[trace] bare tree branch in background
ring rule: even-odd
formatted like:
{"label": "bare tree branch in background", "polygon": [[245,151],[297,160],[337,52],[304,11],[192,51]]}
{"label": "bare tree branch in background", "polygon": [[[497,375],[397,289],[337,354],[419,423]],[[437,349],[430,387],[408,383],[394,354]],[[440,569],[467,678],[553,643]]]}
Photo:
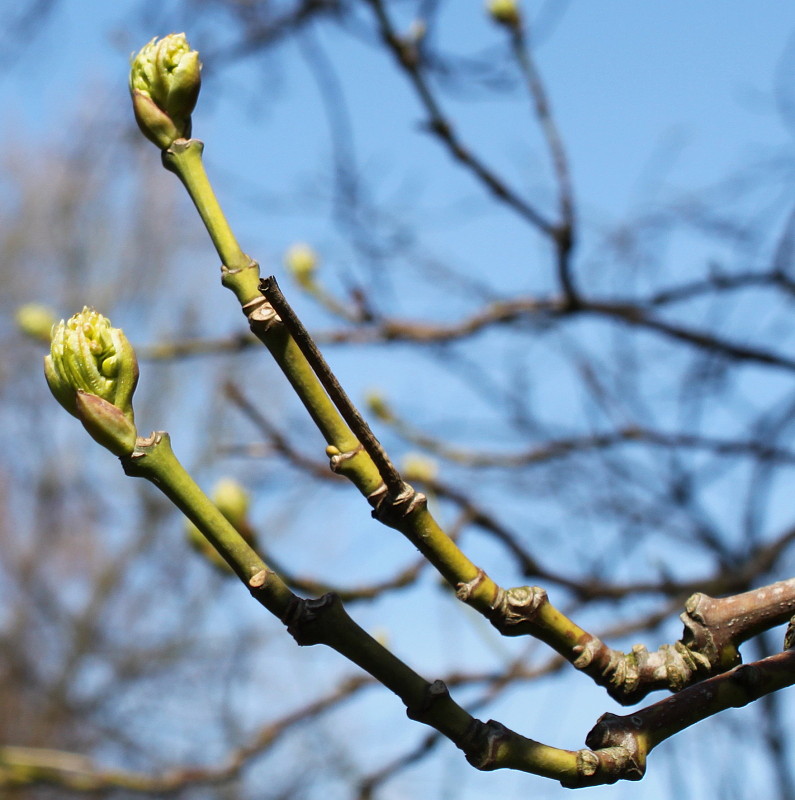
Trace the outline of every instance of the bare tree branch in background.
{"label": "bare tree branch in background", "polygon": [[[578,199],[562,130],[534,52],[534,20],[501,21],[490,51],[450,55],[442,2],[189,2],[184,5],[200,21],[226,14],[237,45],[210,51],[214,71],[296,44],[323,98],[333,164],[312,213],[328,216],[331,267],[310,265],[291,294],[312,337],[281,311],[292,338],[314,340],[358,393],[361,373],[387,384],[368,397],[374,438],[342,409],[354,406],[327,381],[328,393],[385,481],[374,515],[402,531],[426,558],[417,561],[393,532],[358,524],[365,512],[338,473],[328,470],[318,438],[257,349],[269,336],[250,307],[253,337],[198,293],[168,300],[186,262],[197,272],[211,262],[201,239],[178,249],[172,230],[185,225],[173,200],[174,182],[150,174],[151,150],[126,154],[135,201],[119,216],[105,190],[107,166],[88,145],[50,154],[46,192],[23,160],[10,157],[5,168],[18,194],[3,210],[0,239],[9,262],[37,263],[33,277],[4,269],[4,311],[44,298],[65,314],[89,301],[115,314],[142,347],[142,416],[208,435],[192,462],[203,483],[231,469],[259,495],[247,524],[259,555],[295,596],[333,593],[382,634],[371,636],[373,652],[394,634],[396,659],[434,678],[425,706],[408,705],[409,715],[441,730],[483,770],[506,765],[524,769],[535,746],[510,712],[515,697],[543,684],[562,698],[587,694],[583,671],[623,704],[664,688],[673,693],[623,717],[606,714],[578,752],[579,776],[547,768],[565,784],[642,775],[650,748],[706,716],[762,698],[744,713],[780,800],[793,797],[792,734],[787,708],[794,653],[775,630],[795,613],[791,547],[795,533],[787,502],[795,445],[791,316],[793,207],[790,160],[757,164],[700,195],[675,195],[596,235]],[[43,396],[36,346],[30,342],[23,360],[0,372],[4,427],[36,445],[2,467],[2,563],[0,783],[17,797],[44,798],[52,791],[126,798],[131,793],[203,798],[203,783],[231,798],[316,796],[332,787],[349,797],[377,798],[449,747],[437,731],[376,742],[401,716],[339,658],[291,651],[240,598],[233,580],[190,552],[177,520],[150,493],[131,489],[100,461],[84,475],[58,466],[81,451]],[[502,213],[542,248],[520,289],[508,291],[491,264],[470,265],[434,253],[421,225],[383,202],[353,140],[359,110],[349,98],[337,40],[366,47],[416,98],[422,125],[439,145],[440,169],[463,173],[481,199],[478,213]],[[513,100],[520,115],[533,111],[533,133],[548,165],[549,190],[535,194],[491,162],[488,148],[460,126],[455,114],[466,89]],[[407,480],[421,490],[445,540],[418,536],[417,505],[398,519],[394,509]],[[688,754],[688,776],[724,768],[740,786],[753,785],[740,757],[715,766]],[[426,651],[433,617],[455,643],[458,668]],[[472,723],[465,736],[453,736],[430,706],[457,702]],[[498,639],[470,613],[456,615],[451,588],[503,634],[535,637],[548,645]],[[684,235],[697,235],[701,250],[686,264],[664,246]],[[749,197],[778,197],[763,222],[749,214]],[[354,476],[354,450],[329,452],[340,473]],[[440,556],[441,551],[472,554],[473,574]],[[325,641],[351,657],[336,637],[358,637],[343,621]],[[729,726],[722,715],[693,729],[696,738]],[[315,375],[329,377],[331,368],[309,356]],[[416,108],[406,110],[406,137],[415,123]],[[292,620],[300,644],[315,641]],[[425,559],[451,584],[441,589]],[[752,662],[740,666],[742,644]]]}

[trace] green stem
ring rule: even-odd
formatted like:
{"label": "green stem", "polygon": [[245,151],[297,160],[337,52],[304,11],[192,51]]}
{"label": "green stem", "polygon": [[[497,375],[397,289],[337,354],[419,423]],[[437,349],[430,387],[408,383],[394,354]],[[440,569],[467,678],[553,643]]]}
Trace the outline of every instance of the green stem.
{"label": "green stem", "polygon": [[[164,166],[180,178],[191,197],[210,235],[224,266],[224,285],[234,291],[248,318],[251,330],[268,348],[313,419],[329,446],[327,452],[335,461],[337,471],[350,479],[365,496],[370,497],[385,478],[391,495],[398,495],[404,484],[371,433],[376,448],[363,446],[341,409],[339,399],[335,403],[296,339],[295,334],[281,319],[272,317],[273,305],[269,302],[263,304],[257,265],[241,249],[215,195],[203,165],[203,143],[196,139],[178,139],[162,155]],[[464,584],[473,584],[467,592],[467,602],[482,613],[490,613],[499,587],[459,549],[423,505],[407,517],[389,523],[408,537],[454,588]],[[372,456],[380,453],[384,457],[375,461]],[[284,314],[285,308],[281,305],[276,311]],[[269,284],[279,290],[272,279]]]}
{"label": "green stem", "polygon": [[178,139],[162,155],[164,167],[178,176],[187,190],[202,219],[223,264],[223,284],[234,292],[248,318],[252,330],[268,348],[314,420],[328,444],[340,453],[356,453],[346,465],[346,474],[356,476],[354,481],[364,494],[369,494],[381,483],[377,471],[366,454],[357,452],[361,449],[359,442],[328,396],[294,339],[280,324],[261,325],[251,316],[257,300],[261,300],[258,265],[241,248],[223,212],[205,170],[202,157],[204,144],[198,139]]}
{"label": "green stem", "polygon": [[[256,336],[263,342],[299,397],[323,436],[327,444],[344,453],[355,451],[359,446],[359,442],[330,399],[295,340],[282,324],[275,324],[264,330],[254,323],[252,329]],[[381,481],[373,465],[361,488],[367,493],[373,491]],[[357,463],[363,464],[370,459],[358,458]]]}
{"label": "green stem", "polygon": [[236,295],[243,306],[258,296],[259,270],[257,265],[241,248],[223,212],[208,178],[202,159],[204,143],[196,139],[177,139],[162,155],[164,167],[177,175],[185,186],[202,219],[225,269],[224,282]]}
{"label": "green stem", "polygon": [[147,439],[139,438],[134,453],[120,458],[126,474],[147,479],[155,485],[190,519],[241,579],[250,587],[253,576],[259,576],[257,583],[258,597],[271,612],[280,617],[284,616],[294,595],[278,575],[272,571],[204,493],[181,464],[172,450],[169,435],[164,432],[156,432]]}
{"label": "green stem", "polygon": [[[197,485],[176,457],[167,432],[155,432],[148,439],[138,438],[134,452],[120,459],[126,474],[147,479],[160,489],[197,527],[247,586],[256,600],[284,622],[299,645],[325,644],[352,661],[401,698],[406,706],[409,717],[434,728],[464,750],[473,763],[488,769],[513,765],[520,769],[560,778],[576,775],[575,754],[525,739],[499,726],[500,735],[508,738],[514,746],[502,749],[495,759],[488,738],[472,736],[473,727],[485,732],[490,727],[476,720],[451,698],[445,686],[438,681],[431,684],[388,650],[358,625],[347,613],[338,597],[328,594],[317,600],[301,600],[258,555]],[[508,756],[508,763],[501,763]]]}

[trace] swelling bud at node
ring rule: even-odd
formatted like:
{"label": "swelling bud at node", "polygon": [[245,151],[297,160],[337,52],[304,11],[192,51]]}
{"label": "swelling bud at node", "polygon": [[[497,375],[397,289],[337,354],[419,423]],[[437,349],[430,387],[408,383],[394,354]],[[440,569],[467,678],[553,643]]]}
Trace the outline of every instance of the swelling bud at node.
{"label": "swelling bud at node", "polygon": [[116,455],[127,455],[133,451],[137,435],[134,422],[132,398],[138,379],[138,365],[134,350],[120,328],[113,328],[109,320],[94,310],[85,307],[79,313],[53,327],[51,338],[51,352],[44,360],[45,377],[53,395],[68,412],[79,419],[92,437]]}
{"label": "swelling bud at node", "polygon": [[198,52],[191,49],[184,34],[171,34],[159,40],[155,38],[142,48],[132,61],[129,82],[135,118],[143,134],[162,149],[166,149],[178,139],[191,137],[191,114],[197,101],[201,83],[201,65]]}

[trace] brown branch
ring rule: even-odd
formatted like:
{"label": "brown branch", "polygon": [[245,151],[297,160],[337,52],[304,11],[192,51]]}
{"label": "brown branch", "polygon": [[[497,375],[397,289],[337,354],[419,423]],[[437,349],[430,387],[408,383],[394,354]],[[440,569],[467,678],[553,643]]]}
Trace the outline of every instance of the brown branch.
{"label": "brown branch", "polygon": [[676,581],[666,577],[659,580],[614,583],[587,576],[573,576],[546,568],[521,544],[519,535],[475,502],[468,494],[434,478],[418,481],[439,497],[453,502],[466,512],[471,523],[491,534],[507,548],[514,558],[523,575],[528,578],[539,578],[567,589],[580,600],[620,600],[632,595],[659,595],[681,599],[699,591],[713,594],[724,594],[738,591],[754,583],[760,575],[765,575],[776,565],[783,552],[795,541],[795,528],[789,528],[770,542],[760,543],[749,551],[740,568],[728,573],[720,565],[715,573],[684,581]]}
{"label": "brown branch", "polygon": [[373,599],[391,591],[407,588],[416,582],[427,562],[424,558],[420,558],[391,577],[379,582],[355,587],[344,588],[311,578],[302,577],[284,569],[283,565],[268,552],[260,547],[263,557],[281,576],[285,583],[293,589],[302,593],[312,595],[333,594],[345,602],[354,602]]}
{"label": "brown branch", "polygon": [[233,751],[221,764],[205,767],[194,766],[174,769],[161,775],[105,769],[86,756],[57,750],[18,746],[0,746],[0,788],[18,788],[24,786],[53,785],[87,794],[119,789],[134,793],[164,795],[176,793],[190,786],[223,783],[236,778],[252,759],[263,754],[273,747],[289,732],[299,725],[312,720],[374,683],[368,676],[360,675],[344,680],[331,692],[276,720],[266,724],[243,746]]}
{"label": "brown branch", "polygon": [[273,450],[283,456],[287,462],[316,479],[329,480],[342,483],[344,478],[328,469],[328,462],[321,462],[306,456],[294,447],[282,433],[232,381],[226,381],[223,390],[226,398],[238,408],[258,429],[266,438]]}
{"label": "brown branch", "polygon": [[[520,682],[529,682],[558,673],[567,665],[565,659],[556,655],[536,666],[528,666],[526,652],[508,663],[504,670],[486,673],[475,673],[457,672],[446,675],[444,679],[446,684],[451,687],[481,683],[487,684],[485,692],[469,706],[471,711],[478,710],[498,695],[501,690]],[[436,732],[430,732],[415,747],[370,773],[360,780],[357,800],[368,800],[373,797],[376,789],[402,770],[417,763],[429,755],[445,739]],[[655,627],[665,620],[676,606],[672,606],[630,622],[615,625],[600,632],[599,636],[605,638],[621,637]]]}
{"label": "brown branch", "polygon": [[[759,576],[767,574],[795,539],[795,528],[789,528],[772,541],[757,544],[747,555],[741,568],[728,573],[720,567],[716,573],[684,581],[675,581],[667,577],[659,580],[614,583],[587,576],[573,576],[545,568],[528,549],[520,543],[520,536],[481,506],[467,493],[438,478],[418,475],[415,480],[439,498],[453,503],[462,511],[468,524],[472,524],[493,536],[504,545],[514,559],[523,576],[564,587],[580,600],[620,600],[632,595],[642,594],[684,598],[700,590],[709,594],[722,594],[735,592],[753,584]],[[292,464],[316,479],[341,483],[343,478],[328,470],[326,463],[309,458],[294,447],[231,382],[227,387],[228,396],[262,432],[272,450],[281,454]],[[663,446],[682,446],[703,447],[717,453],[728,455],[747,452],[762,458],[790,463],[795,457],[789,450],[781,450],[755,442],[713,440],[702,437],[675,436],[648,431],[641,431],[654,443]],[[373,586],[345,589],[290,575],[285,577],[294,588],[312,594],[335,592],[347,600],[355,600],[377,591],[379,587],[384,591],[403,587],[414,565],[407,568],[392,579]],[[391,410],[381,402],[379,409],[381,418],[389,423],[393,418]]]}
{"label": "brown branch", "polygon": [[[215,58],[223,58],[226,63],[246,58],[280,42],[289,36],[295,34],[317,17],[325,15],[339,14],[342,7],[340,0],[300,0],[293,7],[281,13],[272,15],[263,20],[256,19],[249,13],[254,6],[247,4],[231,4],[229,8],[238,8],[246,32],[242,40],[232,44],[226,43],[220,51],[214,52],[208,49],[203,50],[203,58],[207,62]],[[265,9],[268,13],[271,9],[267,3],[255,7]]]}
{"label": "brown branch", "polygon": [[[795,683],[795,651],[788,650],[752,663],[739,666],[727,672],[717,675],[648,707],[623,717],[610,714],[604,714],[586,738],[586,745],[600,753],[615,749],[626,759],[627,768],[621,778],[636,779],[642,778],[648,753],[661,742],[704,719],[731,708],[741,707],[766,695]],[[604,783],[597,770],[593,775],[581,775],[576,782],[562,781],[563,785],[572,788]]]}
{"label": "brown branch", "polygon": [[708,451],[720,456],[735,456],[740,455],[787,464],[795,463],[795,452],[752,439],[746,440],[723,439],[695,434],[667,432],[636,425],[627,425],[612,431],[551,439],[523,450],[508,453],[475,451],[451,445],[418,429],[396,414],[387,401],[380,397],[371,402],[371,411],[409,442],[428,451],[435,456],[470,468],[513,468],[543,464],[587,451],[602,450],[628,444],[645,444],[666,448],[683,448]]}
{"label": "brown branch", "polygon": [[[666,296],[670,297],[676,290],[672,289],[666,293],[637,301],[605,301],[578,296],[575,307],[567,297],[522,297],[490,303],[459,322],[443,324],[383,317],[355,327],[319,332],[314,335],[315,341],[322,344],[370,344],[396,342],[439,343],[464,340],[492,327],[539,320],[561,319],[574,314],[586,314],[609,319],[633,327],[646,328],[667,338],[717,354],[734,361],[760,364],[795,371],[795,359],[772,350],[731,341],[709,332],[664,320],[651,314],[648,309],[655,305],[664,305]],[[142,348],[142,358],[169,359],[244,350],[257,341],[246,335],[217,340],[185,340]]]}
{"label": "brown branch", "polygon": [[647,305],[656,307],[688,301],[701,296],[725,291],[729,291],[751,287],[766,287],[779,288],[791,295],[795,294],[795,283],[785,274],[777,269],[766,272],[759,272],[725,273],[719,272],[711,273],[708,277],[661,290],[650,296],[646,302]]}
{"label": "brown branch", "polygon": [[[682,640],[650,654],[643,646],[636,646],[629,655],[612,649],[580,627],[551,604],[544,589],[525,585],[505,590],[466,557],[427,512],[425,498],[403,483],[396,470],[396,479],[406,492],[389,492],[386,485],[370,496],[376,518],[404,533],[456,589],[457,597],[486,616],[504,636],[530,635],[545,642],[622,703],[633,703],[654,689],[675,690],[733,666],[738,660],[744,627],[719,649],[712,645],[720,632],[715,623],[702,615],[703,595],[691,597],[684,617],[686,632]],[[491,768],[493,747],[507,735],[523,760],[529,757],[539,774],[547,774],[540,765],[548,748],[509,732],[499,724],[466,723],[466,713],[450,699],[445,686],[431,685],[420,709],[415,709],[415,693],[424,681],[382,649],[378,656],[368,652],[367,637],[345,613],[337,596],[325,595],[317,601],[294,600],[295,608],[283,619],[300,644],[326,643],[364,668],[405,699],[410,717],[434,725],[465,751],[470,762],[481,768]],[[394,469],[368,427],[348,399],[311,338],[279,290],[273,277],[260,284],[271,314],[277,314],[334,403],[359,438],[372,436],[376,454]],[[757,632],[771,626],[782,612],[795,610],[795,581],[767,588],[778,596],[778,606],[765,616],[761,608],[747,613]],[[613,775],[627,765],[600,758],[601,768]],[[426,708],[438,705],[436,712],[426,715]],[[325,626],[318,623],[322,616],[330,621]],[[762,600],[765,590],[758,590],[756,598]]]}
{"label": "brown branch", "polygon": [[500,632],[508,636],[531,635],[549,644],[576,667],[606,689],[615,700],[626,705],[636,703],[650,692],[662,689],[677,692],[684,687],[731,668],[740,661],[739,646],[750,637],[786,621],[795,613],[795,578],[731,597],[717,600],[699,592],[689,598],[682,619],[686,627],[682,639],[672,645],[664,644],[653,653],[638,644],[627,654],[607,646],[599,638],[580,629],[550,604],[546,592],[539,587],[517,587],[503,592],[490,620]]}
{"label": "brown branch", "polygon": [[421,59],[414,43],[399,36],[390,19],[382,0],[366,0],[373,10],[378,23],[380,36],[413,87],[427,115],[426,127],[446,148],[452,157],[473,174],[480,182],[484,184],[493,196],[511,208],[545,235],[554,240],[557,234],[555,226],[531,205],[525,201],[466,147],[455,132],[451,122],[446,118],[425,77]]}
{"label": "brown branch", "polygon": [[231,354],[243,351],[259,342],[251,333],[243,333],[224,338],[214,339],[201,339],[197,338],[171,341],[145,346],[136,347],[136,353],[139,359],[146,361],[171,360],[218,354]]}
{"label": "brown branch", "polygon": [[661,334],[668,338],[683,342],[721,355],[732,360],[756,363],[785,369],[789,371],[795,370],[795,359],[760,347],[748,346],[723,339],[710,333],[669,322],[650,315],[636,305],[617,303],[604,303],[593,301],[583,304],[582,311],[615,319],[629,325],[645,328]]}
{"label": "brown branch", "polygon": [[548,149],[557,185],[560,222],[554,229],[553,236],[556,244],[558,277],[563,293],[572,307],[579,303],[571,268],[571,258],[575,242],[575,219],[573,190],[567,155],[543,84],[532,56],[524,26],[519,24],[509,27],[512,50],[533,102],[535,114]]}
{"label": "brown branch", "polygon": [[539,315],[546,319],[576,314],[585,314],[611,319],[631,327],[645,328],[669,338],[722,356],[735,361],[753,363],[795,371],[795,359],[761,347],[749,346],[727,340],[707,332],[663,320],[649,314],[641,303],[599,301],[579,297],[577,306],[572,307],[566,299],[533,297],[493,303],[460,322],[449,324],[441,324],[391,319],[380,319],[377,324],[357,328],[317,333],[317,342],[334,344],[347,343],[416,342],[421,343],[459,341],[475,335],[490,327],[522,321],[532,322]]}

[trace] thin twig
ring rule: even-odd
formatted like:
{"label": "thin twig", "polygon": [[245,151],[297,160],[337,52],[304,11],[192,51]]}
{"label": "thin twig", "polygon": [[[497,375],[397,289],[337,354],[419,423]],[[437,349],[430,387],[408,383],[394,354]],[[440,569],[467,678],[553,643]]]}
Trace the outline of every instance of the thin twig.
{"label": "thin twig", "polygon": [[447,119],[424,76],[416,49],[411,43],[403,40],[397,33],[389,18],[382,0],[367,0],[374,12],[378,22],[380,35],[413,86],[427,114],[427,127],[446,147],[452,156],[479,179],[496,198],[510,207],[549,238],[556,239],[556,226],[508,187],[506,183],[473,154],[457,136],[451,122]]}
{"label": "thin twig", "polygon": [[271,276],[261,282],[261,291],[281,319],[310,365],[334,404],[376,466],[390,493],[396,496],[405,490],[405,483],[368,425],[345,392],[304,326],[289,304],[281,291],[275,278]]}

